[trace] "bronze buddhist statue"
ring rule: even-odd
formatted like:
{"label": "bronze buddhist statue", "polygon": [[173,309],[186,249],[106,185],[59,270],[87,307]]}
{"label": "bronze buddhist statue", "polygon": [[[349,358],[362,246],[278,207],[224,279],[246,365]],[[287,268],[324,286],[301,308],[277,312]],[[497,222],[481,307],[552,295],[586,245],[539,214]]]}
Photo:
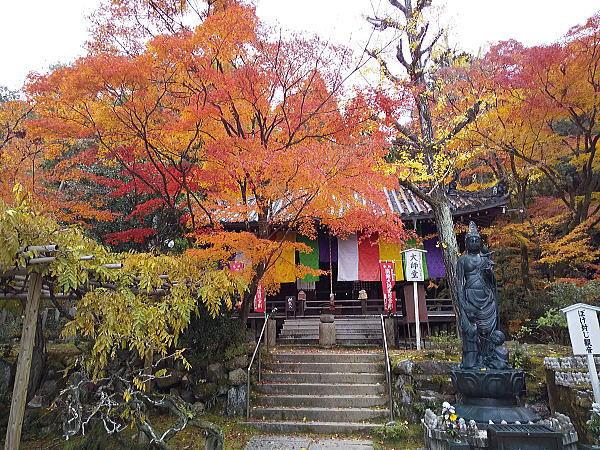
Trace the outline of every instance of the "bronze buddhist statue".
{"label": "bronze buddhist statue", "polygon": [[482,252],[481,238],[474,222],[470,222],[468,231],[465,238],[466,251],[457,261],[457,278],[458,298],[463,338],[463,351],[461,367],[465,369],[496,368],[509,368],[505,356],[497,361],[501,353],[497,349],[499,338],[503,343],[504,337],[495,333],[498,329],[498,315],[496,279],[493,272],[494,263],[490,260],[488,251]]}

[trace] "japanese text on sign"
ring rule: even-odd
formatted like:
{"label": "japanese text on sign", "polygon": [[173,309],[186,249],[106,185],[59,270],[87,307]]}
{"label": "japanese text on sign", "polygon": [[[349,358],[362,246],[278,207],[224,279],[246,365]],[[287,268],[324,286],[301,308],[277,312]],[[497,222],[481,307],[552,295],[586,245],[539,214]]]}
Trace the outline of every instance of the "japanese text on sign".
{"label": "japanese text on sign", "polygon": [[393,290],[395,282],[395,277],[394,262],[380,262],[380,266],[381,278],[384,302],[384,311],[389,312],[396,312],[396,294]]}
{"label": "japanese text on sign", "polygon": [[424,272],[423,263],[422,252],[418,250],[407,250],[405,253],[405,277],[406,281],[424,281]]}
{"label": "japanese text on sign", "polygon": [[260,282],[259,282],[256,293],[254,299],[254,303],[253,308],[255,312],[264,312],[265,310],[265,294],[264,285]]}
{"label": "japanese text on sign", "polygon": [[574,355],[594,354],[600,354],[600,330],[596,310],[589,308],[577,308],[566,313],[570,336]]}

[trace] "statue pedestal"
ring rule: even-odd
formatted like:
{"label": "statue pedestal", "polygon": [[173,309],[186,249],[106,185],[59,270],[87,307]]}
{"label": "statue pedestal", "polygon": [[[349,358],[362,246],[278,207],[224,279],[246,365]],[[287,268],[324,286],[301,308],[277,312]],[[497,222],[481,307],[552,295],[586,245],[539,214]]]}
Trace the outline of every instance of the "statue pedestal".
{"label": "statue pedestal", "polygon": [[495,423],[499,423],[504,420],[508,423],[518,422],[525,423],[541,420],[539,416],[529,409],[518,405],[518,396],[524,392],[525,384],[524,372],[520,370],[509,369],[499,370],[456,369],[451,371],[451,378],[455,389],[463,395],[463,402],[455,405],[456,414],[467,421],[474,420],[480,424],[487,424],[490,420]]}

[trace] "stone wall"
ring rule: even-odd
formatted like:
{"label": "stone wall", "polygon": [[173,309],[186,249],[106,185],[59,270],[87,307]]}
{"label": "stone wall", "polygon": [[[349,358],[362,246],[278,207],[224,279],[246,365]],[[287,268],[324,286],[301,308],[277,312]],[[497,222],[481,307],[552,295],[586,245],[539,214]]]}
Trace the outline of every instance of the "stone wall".
{"label": "stone wall", "polygon": [[[20,340],[23,320],[22,314],[9,309],[0,309],[0,342],[13,342]],[[59,314],[58,310],[54,308],[43,308],[40,312],[42,327],[46,341],[52,341],[60,339],[60,334],[68,320]]]}
{"label": "stone wall", "polygon": [[[167,370],[168,376],[159,378],[154,381],[152,387],[154,391],[178,396],[198,409],[215,409],[229,416],[242,416],[246,414],[247,380],[247,369],[251,355],[255,347],[254,337],[249,335],[246,342],[238,346],[238,351],[227,360],[217,362],[203,361],[194,361],[191,371],[186,371],[179,362],[158,366]],[[66,380],[63,376],[65,370],[79,354],[78,349],[72,346],[58,346],[48,353],[42,380],[33,398],[29,403],[29,408],[47,408],[61,391],[66,387]],[[0,354],[0,408],[9,405],[13,387],[16,358],[14,352],[4,359]],[[47,319],[50,324],[54,317]],[[253,367],[257,368],[257,360]]]}
{"label": "stone wall", "polygon": [[[552,413],[558,412],[568,415],[571,419],[580,438],[580,442],[591,443],[593,438],[589,432],[586,423],[589,419],[593,397],[587,364],[587,358],[578,356],[555,358],[548,357],[544,359],[544,365],[546,372],[546,383],[548,391],[549,402]],[[596,366],[600,371],[600,357],[595,357]]]}
{"label": "stone wall", "polygon": [[425,410],[431,407],[438,407],[445,401],[455,403],[455,392],[450,379],[450,371],[458,367],[459,363],[442,361],[426,360],[416,362],[406,359],[405,360],[395,361],[392,368],[393,382],[394,412],[396,417],[401,420],[406,420],[412,423],[418,423],[421,419]]}
{"label": "stone wall", "polygon": [[[424,439],[425,447],[429,450],[448,450],[451,448],[485,449],[490,448],[486,429],[482,426],[481,430],[472,419],[468,424],[463,420],[460,424],[460,430],[456,436],[451,436],[448,431],[441,416],[436,415],[433,411],[427,409],[422,420],[422,424],[424,429]],[[562,450],[577,450],[578,446],[578,435],[573,426],[568,416],[556,412],[552,417],[540,421],[535,425],[541,425],[562,435]],[[530,445],[523,448],[532,448],[530,443]],[[502,424],[507,424],[503,420]],[[526,429],[521,431],[525,433]]]}

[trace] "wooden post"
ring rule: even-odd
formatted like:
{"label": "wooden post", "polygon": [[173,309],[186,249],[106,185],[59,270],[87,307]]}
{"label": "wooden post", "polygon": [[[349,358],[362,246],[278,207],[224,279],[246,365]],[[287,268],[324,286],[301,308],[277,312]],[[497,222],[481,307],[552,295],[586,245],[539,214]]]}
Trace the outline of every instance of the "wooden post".
{"label": "wooden post", "polygon": [[416,348],[417,350],[421,350],[421,343],[420,320],[419,301],[418,294],[418,290],[417,281],[413,281],[413,299],[414,303],[415,321]]}
{"label": "wooden post", "polygon": [[27,391],[30,374],[32,357],[40,304],[40,296],[42,284],[42,276],[36,272],[32,272],[30,276],[20,346],[13,391],[5,444],[5,450],[18,450],[20,443],[23,419],[27,396]]}
{"label": "wooden post", "polygon": [[587,356],[588,368],[592,387],[594,399],[595,403],[600,403],[600,385],[597,371],[593,354],[588,353]]}

